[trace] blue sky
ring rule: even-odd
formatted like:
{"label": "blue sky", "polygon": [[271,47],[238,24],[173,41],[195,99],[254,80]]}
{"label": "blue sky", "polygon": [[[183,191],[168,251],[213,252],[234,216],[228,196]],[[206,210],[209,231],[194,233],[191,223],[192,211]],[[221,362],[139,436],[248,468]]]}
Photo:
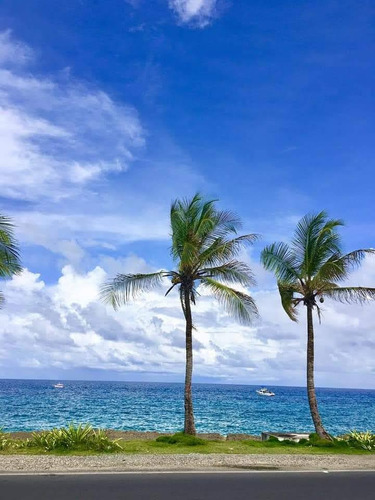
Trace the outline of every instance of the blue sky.
{"label": "blue sky", "polygon": [[[254,291],[264,320],[247,331],[220,315],[220,309],[203,297],[197,336],[196,380],[254,383],[304,383],[304,324],[292,325],[274,308],[279,306],[272,277],[259,268],[259,249],[269,241],[289,238],[297,220],[305,213],[325,209],[333,216],[345,219],[347,226],[343,231],[345,249],[374,246],[375,233],[373,202],[374,104],[374,6],[368,1],[265,2],[244,0],[90,0],[40,1],[4,0],[0,6],[0,139],[1,211],[14,217],[27,274],[4,286],[8,299],[1,333],[0,376],[166,380],[182,380],[183,364],[178,303],[168,302],[168,311],[164,310],[162,293],[148,298],[115,315],[96,300],[99,282],[119,271],[132,272],[169,267],[168,210],[172,199],[199,191],[220,201],[220,206],[236,211],[244,222],[244,230],[263,234],[262,242],[243,256],[258,274],[258,286]],[[373,305],[360,308],[329,304],[321,335],[317,380],[322,385],[375,386]],[[375,263],[368,259],[353,283],[375,285]]]}

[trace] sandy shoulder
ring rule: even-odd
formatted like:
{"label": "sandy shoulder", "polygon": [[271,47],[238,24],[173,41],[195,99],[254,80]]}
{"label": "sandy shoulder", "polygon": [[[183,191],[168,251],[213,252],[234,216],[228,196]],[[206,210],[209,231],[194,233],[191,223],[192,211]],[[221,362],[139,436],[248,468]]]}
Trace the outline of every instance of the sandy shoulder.
{"label": "sandy shoulder", "polygon": [[65,472],[154,471],[186,471],[201,470],[205,471],[226,470],[363,470],[375,470],[375,455],[272,455],[268,454],[246,455],[232,455],[218,454],[206,455],[202,454],[174,455],[160,455],[146,454],[138,455],[115,454],[111,455],[85,456],[75,456],[63,457],[59,456],[3,455],[0,460],[0,473],[33,472]]}

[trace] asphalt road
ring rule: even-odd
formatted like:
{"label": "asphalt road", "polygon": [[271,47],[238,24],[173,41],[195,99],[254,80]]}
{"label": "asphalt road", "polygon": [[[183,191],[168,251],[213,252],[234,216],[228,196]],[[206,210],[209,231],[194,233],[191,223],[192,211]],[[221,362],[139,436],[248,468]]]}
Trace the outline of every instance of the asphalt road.
{"label": "asphalt road", "polygon": [[241,499],[268,500],[316,500],[375,500],[375,472],[366,472],[315,473],[275,473],[271,472],[261,473],[219,473],[127,474],[46,475],[0,475],[0,500],[45,500],[113,500],[117,499],[134,500],[237,500]]}

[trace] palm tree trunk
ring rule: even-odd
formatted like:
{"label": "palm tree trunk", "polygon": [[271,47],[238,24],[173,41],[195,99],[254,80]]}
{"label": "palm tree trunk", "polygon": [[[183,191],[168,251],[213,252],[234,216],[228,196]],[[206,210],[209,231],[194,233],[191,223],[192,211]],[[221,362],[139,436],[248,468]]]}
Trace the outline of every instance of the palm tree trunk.
{"label": "palm tree trunk", "polygon": [[311,416],[317,433],[321,439],[331,439],[331,438],[323,426],[319,412],[315,391],[314,378],[314,338],[313,319],[312,315],[313,309],[311,305],[307,304],[307,331],[308,335],[307,346],[307,390]]}
{"label": "palm tree trunk", "polygon": [[184,433],[192,435],[196,434],[193,409],[192,392],[192,380],[193,360],[192,331],[193,327],[191,309],[190,298],[190,294],[187,289],[184,293],[184,301],[186,325],[186,363],[185,386],[185,393],[184,402],[185,412]]}

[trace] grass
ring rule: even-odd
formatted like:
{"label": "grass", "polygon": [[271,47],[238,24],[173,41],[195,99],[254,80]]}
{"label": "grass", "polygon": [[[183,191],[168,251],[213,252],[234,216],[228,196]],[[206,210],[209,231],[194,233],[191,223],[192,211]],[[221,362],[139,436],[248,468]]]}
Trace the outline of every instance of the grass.
{"label": "grass", "polygon": [[364,450],[349,447],[348,445],[323,446],[307,445],[300,445],[295,443],[266,441],[266,442],[252,440],[234,441],[205,441],[200,445],[189,446],[181,442],[170,444],[166,442],[134,440],[130,441],[122,442],[124,453],[142,454],[187,454],[191,453],[212,454],[261,454],[265,453],[270,454],[344,454],[348,455],[369,454]]}
{"label": "grass", "polygon": [[161,436],[154,440],[110,440],[103,430],[94,430],[89,424],[76,426],[72,424],[66,428],[55,429],[38,433],[33,433],[32,438],[27,440],[11,439],[7,434],[0,432],[0,455],[19,454],[37,455],[44,454],[67,455],[89,455],[103,453],[148,454],[189,454],[193,453],[210,454],[298,454],[335,454],[356,455],[374,453],[375,449],[370,449],[368,444],[374,437],[369,433],[352,433],[343,438],[330,441],[322,440],[312,433],[309,440],[301,440],[300,444],[289,440],[280,442],[275,438],[271,438],[267,441],[246,440],[238,441],[212,441],[177,433],[172,436]]}

